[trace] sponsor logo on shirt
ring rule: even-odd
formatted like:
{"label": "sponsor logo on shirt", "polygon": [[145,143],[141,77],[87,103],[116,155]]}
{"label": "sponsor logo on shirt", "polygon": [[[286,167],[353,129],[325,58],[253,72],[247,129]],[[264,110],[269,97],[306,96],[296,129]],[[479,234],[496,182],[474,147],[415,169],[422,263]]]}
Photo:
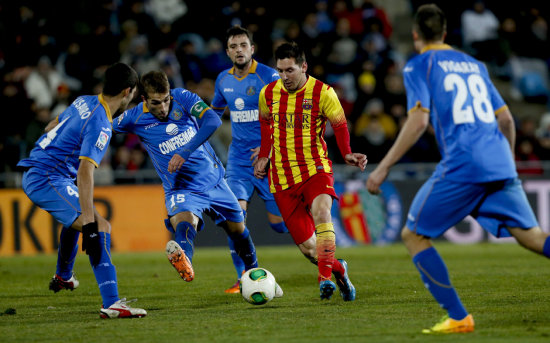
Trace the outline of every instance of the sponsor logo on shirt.
{"label": "sponsor logo on shirt", "polygon": [[172,123],[166,126],[166,133],[170,135],[174,136],[178,134],[178,128],[176,124]]}
{"label": "sponsor logo on shirt", "polygon": [[102,127],[102,130],[107,132],[111,132],[111,129],[107,127]]}
{"label": "sponsor logo on shirt", "polygon": [[[165,155],[170,153],[185,145],[196,135],[196,131],[190,126],[187,130],[163,142],[159,144],[159,149],[161,153]],[[171,126],[176,124],[170,124]]]}
{"label": "sponsor logo on shirt", "polygon": [[230,113],[231,121],[235,123],[241,123],[257,121],[259,120],[259,111],[257,110],[246,110],[242,111],[230,111]]}
{"label": "sponsor logo on shirt", "polygon": [[107,144],[108,140],[109,140],[109,136],[106,132],[102,131],[101,131],[95,145],[97,147],[101,150],[103,150]]}
{"label": "sponsor logo on shirt", "polygon": [[236,98],[234,104],[235,102],[235,108],[236,106],[237,110],[243,110],[245,106],[245,103],[243,99],[241,98]]}
{"label": "sponsor logo on shirt", "polygon": [[223,92],[234,92],[233,88],[225,88],[224,87]]}
{"label": "sponsor logo on shirt", "polygon": [[404,68],[403,71],[404,72],[411,72],[413,71],[413,67],[409,66],[408,66]]}

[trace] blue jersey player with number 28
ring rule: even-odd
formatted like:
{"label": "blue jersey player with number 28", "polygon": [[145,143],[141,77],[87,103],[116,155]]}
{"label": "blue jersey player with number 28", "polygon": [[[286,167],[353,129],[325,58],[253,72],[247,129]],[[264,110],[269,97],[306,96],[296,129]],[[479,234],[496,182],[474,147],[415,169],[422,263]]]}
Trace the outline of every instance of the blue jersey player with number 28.
{"label": "blue jersey player with number 28", "polygon": [[166,248],[167,257],[183,279],[188,282],[194,280],[194,270],[192,264],[195,234],[203,228],[202,213],[208,213],[217,224],[221,226],[235,243],[235,247],[247,270],[258,266],[254,246],[248,230],[244,227],[244,218],[237,200],[224,179],[224,169],[207,140],[221,123],[219,116],[203,102],[198,95],[181,88],[171,89],[165,72],[160,71],[151,71],[141,77],[140,84],[143,102],[122,114],[112,125],[115,132],[136,134],[145,146],[163,185],[168,218],[165,222],[167,229],[175,234],[175,239],[168,242]]}
{"label": "blue jersey player with number 28", "polygon": [[439,236],[468,215],[473,216],[485,230],[498,237],[513,236],[523,247],[550,258],[550,237],[540,229],[516,173],[513,155],[515,140],[515,128],[513,118],[508,108],[490,80],[485,66],[475,59],[444,44],[446,32],[446,21],[444,13],[434,3],[418,7],[413,26],[413,37],[416,49],[421,53],[407,63],[403,71],[409,111],[408,117],[395,143],[367,180],[367,188],[372,194],[377,194],[390,169],[418,139],[426,129],[429,121],[433,126],[442,158],[433,174],[419,190],[413,201],[401,236],[425,285],[440,306],[448,312],[442,320],[429,329],[423,329],[423,333],[453,333],[474,331],[474,317],[467,312],[450,281],[447,269],[442,259],[431,243],[431,239]]}
{"label": "blue jersey player with number 28", "polygon": [[[233,26],[226,32],[226,51],[235,66],[220,73],[216,80],[214,97],[212,101],[212,107],[220,116],[224,114],[225,107],[229,108],[232,132],[232,141],[229,151],[227,165],[227,181],[238,200],[244,214],[255,190],[264,202],[268,213],[268,220],[273,230],[280,233],[288,233],[280,212],[270,191],[267,178],[259,179],[254,177],[254,164],[257,159],[261,142],[261,132],[259,120],[258,102],[260,91],[267,84],[280,78],[277,71],[253,59],[254,48],[249,31],[239,26]],[[243,262],[235,252],[233,240],[228,238],[232,259],[239,279],[244,269]],[[239,280],[233,286],[225,290],[226,293],[239,293]]]}
{"label": "blue jersey player with number 28", "polygon": [[62,113],[47,125],[45,134],[40,137],[29,157],[20,161],[17,165],[26,170],[23,175],[23,190],[34,204],[47,211],[59,222],[63,225],[58,250],[57,270],[48,287],[56,293],[60,290],[77,288],[79,283],[72,272],[78,248],[79,231],[83,233],[82,248],[88,255],[104,303],[99,313],[102,318],[144,317],[146,310],[128,307],[127,300],[118,298],[117,277],[110,253],[111,225],[97,211],[93,205],[94,170],[100,163],[106,151],[112,135],[112,121],[115,116],[125,110],[128,104],[133,98],[137,88],[138,76],[132,68],[122,63],[117,63],[106,70],[103,91],[98,95],[80,96]]}

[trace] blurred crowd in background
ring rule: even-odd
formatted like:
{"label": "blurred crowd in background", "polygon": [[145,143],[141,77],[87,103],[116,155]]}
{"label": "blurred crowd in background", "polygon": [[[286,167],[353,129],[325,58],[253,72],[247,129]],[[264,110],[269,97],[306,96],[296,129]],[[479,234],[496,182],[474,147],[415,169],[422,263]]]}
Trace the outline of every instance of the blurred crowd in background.
{"label": "blurred crowd in background", "polygon": [[[519,172],[532,174],[543,173],[538,161],[550,160],[549,68],[550,64],[549,13],[544,1],[522,1],[504,6],[496,1],[464,1],[460,3],[444,1],[383,0],[216,1],[160,0],[30,1],[0,2],[0,100],[4,121],[0,128],[0,173],[14,171],[17,161],[27,156],[48,122],[64,110],[79,95],[100,93],[101,79],[106,66],[119,61],[132,65],[140,75],[151,70],[162,69],[167,73],[172,87],[184,87],[196,93],[209,104],[213,96],[215,79],[220,72],[232,65],[225,52],[225,32],[231,25],[241,25],[252,32],[256,50],[254,57],[260,62],[274,67],[273,50],[283,41],[296,41],[306,49],[309,74],[332,85],[337,92],[348,118],[353,151],[367,153],[370,163],[378,163],[394,141],[407,112],[402,69],[407,60],[414,55],[411,34],[412,15],[418,6],[427,2],[436,2],[448,15],[447,43],[485,62],[497,85],[507,85],[503,95],[506,101],[540,104],[538,113],[525,113],[510,106],[517,119],[518,135],[516,157],[517,161],[531,161]],[[133,171],[151,168],[150,162],[138,139],[132,135],[115,136],[100,168]],[[432,130],[428,131],[404,158],[402,162],[437,162],[439,157]],[[226,119],[222,129],[211,139],[215,149],[224,161],[230,137],[230,129]],[[329,128],[327,135],[331,158],[337,163],[342,161]],[[131,182],[131,178],[112,180],[117,183]]]}

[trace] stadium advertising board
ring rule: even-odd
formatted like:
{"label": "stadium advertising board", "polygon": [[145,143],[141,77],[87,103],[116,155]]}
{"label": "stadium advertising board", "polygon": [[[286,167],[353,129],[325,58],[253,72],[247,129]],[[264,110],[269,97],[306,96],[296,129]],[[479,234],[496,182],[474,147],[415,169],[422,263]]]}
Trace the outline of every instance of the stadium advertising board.
{"label": "stadium advertising board", "polygon": [[[400,181],[382,184],[382,196],[372,196],[366,191],[363,180],[336,181],[335,188],[341,199],[334,202],[332,213],[335,230],[337,234],[337,245],[342,246],[369,244],[382,245],[397,241],[411,202],[422,181]],[[125,252],[132,251],[162,251],[166,243],[170,238],[163,221],[166,216],[162,187],[158,185],[118,186],[97,187],[95,191],[95,205],[99,212],[112,223],[113,251]],[[57,251],[58,238],[61,227],[50,215],[33,205],[20,189],[0,189],[0,256],[23,255],[31,255],[39,253],[53,253]],[[256,197],[250,204],[247,214],[247,224],[257,245],[294,244],[289,235],[274,233],[269,227],[263,202]],[[550,231],[550,180],[523,180],[523,185],[535,213],[543,230]],[[455,243],[474,243],[484,241],[506,242],[511,239],[497,239],[487,234],[472,217],[468,217],[444,234],[442,238]],[[214,223],[205,217],[206,227],[196,238],[196,246],[223,246],[227,244],[223,230],[214,227]]]}

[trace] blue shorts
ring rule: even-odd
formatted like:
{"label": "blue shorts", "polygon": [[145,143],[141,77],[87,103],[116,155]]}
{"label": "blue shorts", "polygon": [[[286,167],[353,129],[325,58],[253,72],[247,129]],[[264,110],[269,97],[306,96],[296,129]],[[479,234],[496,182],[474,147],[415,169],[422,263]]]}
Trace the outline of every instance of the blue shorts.
{"label": "blue shorts", "polygon": [[507,227],[529,229],[539,225],[527,199],[520,180],[516,178],[493,182],[472,184],[455,182],[433,176],[425,182],[416,195],[411,205],[407,220],[407,227],[418,234],[433,238],[437,237],[469,215],[476,219],[485,230],[497,237],[510,237]]}
{"label": "blue shorts", "polygon": [[59,222],[66,227],[70,227],[81,214],[81,209],[79,199],[78,189],[73,179],[49,172],[43,171],[34,166],[23,174],[22,185],[24,191],[31,201],[42,209],[48,212]]}
{"label": "blue shorts", "polygon": [[227,220],[233,222],[239,223],[244,221],[244,217],[240,206],[237,199],[230,189],[225,180],[223,178],[218,185],[204,192],[196,192],[185,190],[173,190],[169,192],[165,192],[165,203],[169,217],[181,212],[191,212],[201,219],[196,231],[200,231],[204,225],[202,214],[206,213],[218,224]]}
{"label": "blue shorts", "polygon": [[259,179],[254,176],[254,167],[249,167],[239,166],[228,163],[226,170],[226,176],[228,184],[238,200],[243,200],[249,202],[252,197],[255,190],[260,198],[264,200],[265,205],[268,212],[277,216],[282,216],[277,206],[273,195],[270,191],[268,178]]}

